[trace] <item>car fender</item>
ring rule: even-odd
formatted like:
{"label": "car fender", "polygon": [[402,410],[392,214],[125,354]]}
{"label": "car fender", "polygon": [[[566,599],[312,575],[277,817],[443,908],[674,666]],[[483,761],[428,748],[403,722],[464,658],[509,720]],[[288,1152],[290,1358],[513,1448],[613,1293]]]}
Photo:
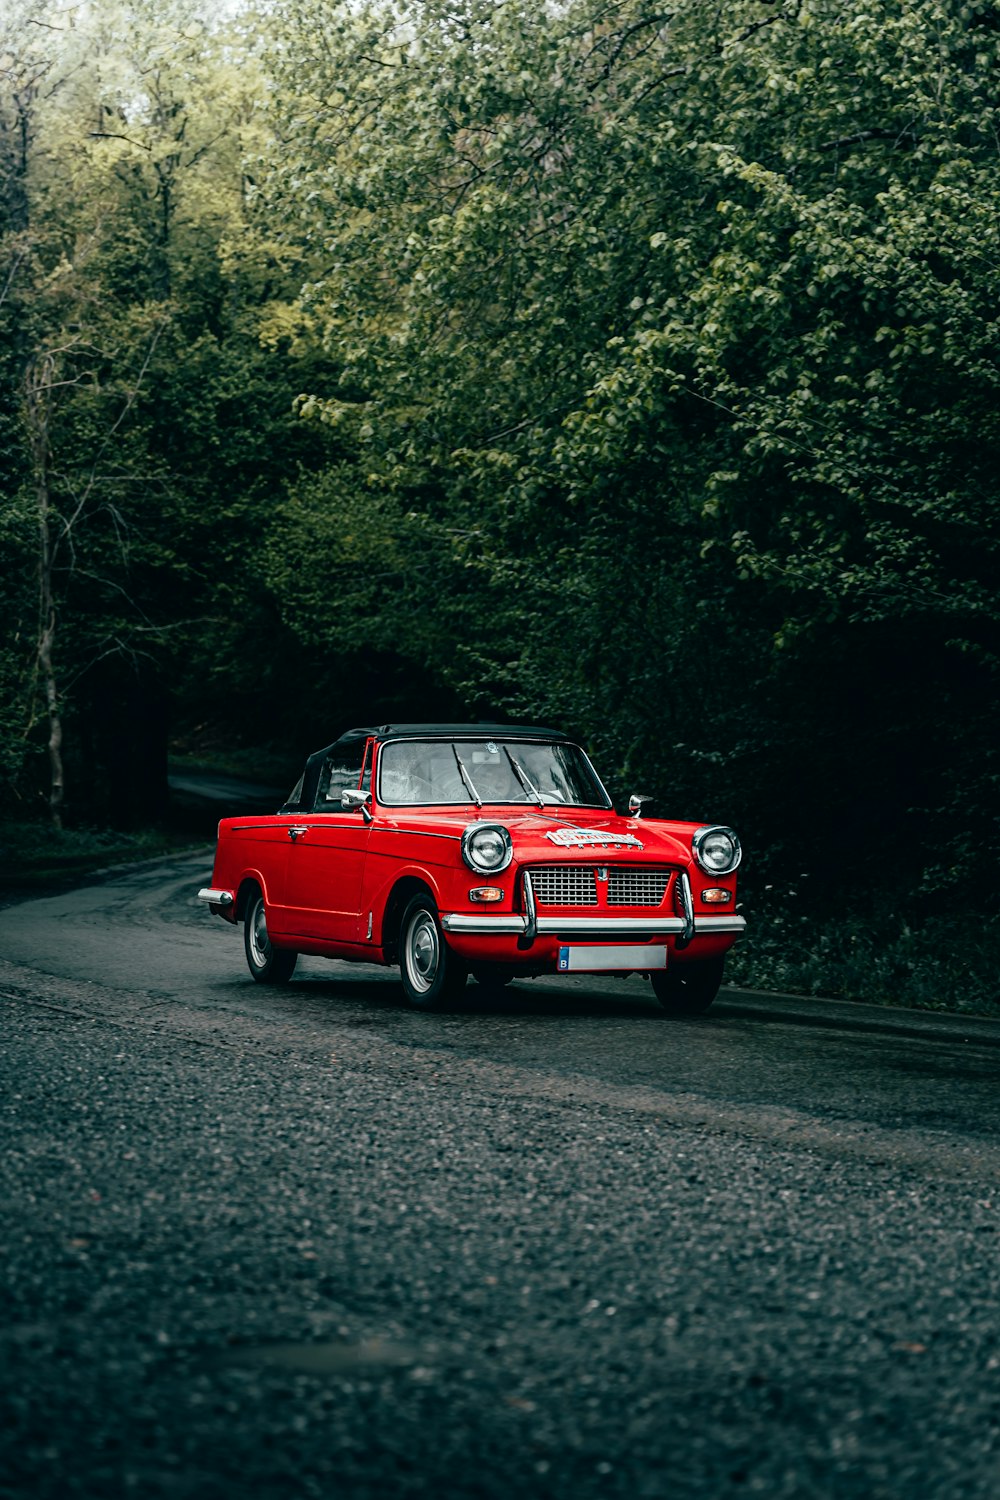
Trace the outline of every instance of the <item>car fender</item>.
{"label": "car fender", "polygon": [[421,887],[427,889],[439,912],[446,909],[444,891],[448,881],[441,879],[451,873],[449,869],[422,861],[407,861],[403,863],[370,860],[366,875],[362,916],[364,928],[371,915],[372,928],[369,941],[375,946],[384,948],[387,938],[391,945],[395,932],[385,930],[387,912],[394,923],[410,893]]}
{"label": "car fender", "polygon": [[248,867],[243,869],[234,884],[230,887],[233,891],[235,899],[233,910],[233,919],[238,922],[244,918],[249,888],[253,885],[259,887],[269,912],[275,910],[272,904],[267,881],[260,869],[256,867]]}

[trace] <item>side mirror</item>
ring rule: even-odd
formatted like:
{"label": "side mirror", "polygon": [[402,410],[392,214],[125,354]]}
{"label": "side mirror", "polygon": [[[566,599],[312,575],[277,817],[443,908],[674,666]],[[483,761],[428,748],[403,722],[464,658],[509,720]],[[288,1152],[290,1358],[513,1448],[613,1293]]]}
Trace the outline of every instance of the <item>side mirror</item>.
{"label": "side mirror", "polygon": [[644,795],[637,795],[633,794],[629,799],[628,806],[629,814],[637,819],[643,816],[642,809],[644,805],[654,800],[652,797]]}
{"label": "side mirror", "polygon": [[341,808],[350,811],[360,811],[366,823],[372,821],[371,805],[371,792],[356,789],[344,789],[341,794]]}

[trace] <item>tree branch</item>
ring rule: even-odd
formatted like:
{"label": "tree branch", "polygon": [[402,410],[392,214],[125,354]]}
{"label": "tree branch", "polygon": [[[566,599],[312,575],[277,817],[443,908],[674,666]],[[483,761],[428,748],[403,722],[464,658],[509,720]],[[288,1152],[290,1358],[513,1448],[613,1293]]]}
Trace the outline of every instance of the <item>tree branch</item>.
{"label": "tree branch", "polygon": [[8,295],[13,284],[20,266],[27,254],[27,247],[23,247],[18,252],[15,258],[6,282],[0,295],[0,306],[2,306]]}
{"label": "tree branch", "polygon": [[97,131],[91,131],[88,136],[93,139],[117,139],[125,141],[130,144],[149,153],[153,150],[151,145],[134,139],[122,133]]}

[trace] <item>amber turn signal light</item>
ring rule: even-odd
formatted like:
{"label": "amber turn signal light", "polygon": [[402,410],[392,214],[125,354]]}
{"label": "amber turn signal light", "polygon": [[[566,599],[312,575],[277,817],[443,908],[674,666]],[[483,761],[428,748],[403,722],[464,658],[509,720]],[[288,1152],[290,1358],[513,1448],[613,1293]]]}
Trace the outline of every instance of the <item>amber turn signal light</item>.
{"label": "amber turn signal light", "polygon": [[711,904],[728,904],[732,899],[732,894],[729,890],[722,888],[711,888],[703,891],[701,899],[704,903]]}
{"label": "amber turn signal light", "polygon": [[502,888],[491,886],[472,888],[469,892],[469,901],[483,903],[494,903],[503,900],[504,894]]}

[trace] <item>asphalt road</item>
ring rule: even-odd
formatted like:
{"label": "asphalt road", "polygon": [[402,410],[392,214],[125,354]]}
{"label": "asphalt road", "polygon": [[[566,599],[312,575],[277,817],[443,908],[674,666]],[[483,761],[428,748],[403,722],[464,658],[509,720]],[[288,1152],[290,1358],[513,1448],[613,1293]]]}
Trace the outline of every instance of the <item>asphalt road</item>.
{"label": "asphalt road", "polygon": [[70,893],[0,911],[3,1320],[0,1330],[0,1496],[273,1497],[741,1496],[993,1499],[1000,1491],[1000,1024],[725,992],[708,1017],[682,1023],[662,1017],[642,982],[568,977],[515,986],[503,1000],[436,1017],[407,1012],[392,972],[307,960],[285,992],[251,985],[238,935],[196,903],[211,862],[203,854],[147,866]]}

